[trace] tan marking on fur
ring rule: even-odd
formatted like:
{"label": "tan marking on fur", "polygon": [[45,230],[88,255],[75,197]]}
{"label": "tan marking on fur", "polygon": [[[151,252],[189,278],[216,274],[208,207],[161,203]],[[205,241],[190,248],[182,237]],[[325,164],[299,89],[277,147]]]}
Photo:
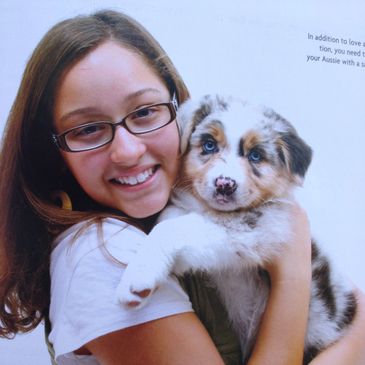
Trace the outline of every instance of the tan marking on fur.
{"label": "tan marking on fur", "polygon": [[278,146],[284,155],[285,160],[285,164],[288,169],[290,167],[287,165],[290,160],[290,154],[287,147],[286,143],[280,138],[279,137],[276,141],[277,146]]}
{"label": "tan marking on fur", "polygon": [[205,134],[209,134],[221,145],[219,146],[224,146],[226,143],[226,137],[224,131],[220,125],[213,120],[208,122],[203,122],[203,123],[197,126],[196,130],[191,137],[190,141],[194,141],[194,146],[197,147],[201,147],[200,142],[201,144],[201,135]]}
{"label": "tan marking on fur", "polygon": [[249,162],[245,159],[243,168],[245,169],[246,175],[248,178],[248,187],[252,192],[255,197],[251,204],[252,209],[253,208],[258,206],[264,202],[282,195],[282,193],[288,189],[289,183],[288,174],[282,169],[279,170],[272,165],[268,162],[263,161],[257,168],[261,175],[260,177],[256,176],[253,172]]}
{"label": "tan marking on fur", "polygon": [[252,131],[248,131],[243,138],[244,138],[244,150],[245,152],[248,151],[259,144],[260,144],[261,140],[260,135],[257,131],[251,130]]}
{"label": "tan marking on fur", "polygon": [[195,155],[190,152],[190,153],[185,160],[183,166],[183,174],[188,177],[192,180],[198,181],[202,181],[207,172],[219,157],[221,155],[217,154],[210,155],[210,159],[203,164],[202,165],[201,161],[197,160]]}
{"label": "tan marking on fur", "polygon": [[219,125],[213,123],[209,125],[208,131],[220,145],[220,146],[224,146],[226,143],[226,137],[224,132],[220,126],[219,128]]}
{"label": "tan marking on fur", "polygon": [[285,175],[288,180],[295,184],[301,183],[299,182],[298,181],[298,177],[293,175],[290,171],[290,165],[289,165],[291,161],[291,155],[287,145],[281,138],[279,138],[275,141],[279,149],[280,148],[284,156],[285,162],[285,169],[282,169],[281,173]]}

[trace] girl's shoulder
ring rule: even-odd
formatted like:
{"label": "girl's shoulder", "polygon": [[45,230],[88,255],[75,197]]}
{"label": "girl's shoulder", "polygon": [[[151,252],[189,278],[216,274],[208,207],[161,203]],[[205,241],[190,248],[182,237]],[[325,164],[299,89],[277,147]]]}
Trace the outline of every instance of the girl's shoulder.
{"label": "girl's shoulder", "polygon": [[72,356],[72,352],[94,339],[106,334],[160,318],[186,312],[192,311],[190,302],[186,294],[175,279],[170,278],[157,289],[147,305],[138,311],[133,311],[124,307],[119,303],[116,293],[116,289],[122,277],[126,265],[135,253],[142,242],[145,234],[137,228],[115,219],[107,219],[99,224],[78,225],[63,233],[55,242],[56,246],[53,251],[51,261],[51,301],[49,314],[52,328],[49,338],[55,349],[57,360]]}
{"label": "girl's shoulder", "polygon": [[127,264],[130,258],[136,251],[141,244],[145,235],[141,230],[123,221],[113,218],[106,218],[99,222],[83,221],[69,228],[58,236],[54,241],[51,257],[51,274],[57,263],[67,260],[67,266],[75,266],[84,258],[95,255],[106,254],[120,262]]}

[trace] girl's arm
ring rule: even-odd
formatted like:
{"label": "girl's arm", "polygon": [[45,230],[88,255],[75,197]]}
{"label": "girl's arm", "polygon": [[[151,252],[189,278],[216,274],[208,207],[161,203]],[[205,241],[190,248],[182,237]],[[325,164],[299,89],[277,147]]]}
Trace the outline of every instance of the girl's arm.
{"label": "girl's arm", "polygon": [[[293,216],[293,231],[295,235],[294,242],[288,245],[281,255],[279,260],[266,268],[270,275],[272,285],[268,305],[261,324],[257,341],[247,365],[302,365],[302,362],[310,296],[311,268],[310,230],[306,214],[300,207],[296,205]],[[194,313],[184,313],[152,321],[102,336],[86,344],[85,348],[95,355],[101,364],[110,365],[118,364],[122,361],[126,364],[177,365],[181,364],[222,365],[223,362],[209,335],[197,317]],[[347,334],[333,346],[324,351],[313,360],[311,364],[319,365],[336,364],[356,365],[365,364],[365,351],[362,347],[365,340],[365,304],[364,294],[358,293],[359,309],[354,323]]]}
{"label": "girl's arm", "polygon": [[[278,261],[267,268],[271,276],[272,286],[269,302],[264,315],[256,345],[248,365],[301,365],[302,361],[310,295],[311,267],[310,262],[311,258],[309,226],[304,211],[295,206],[293,231],[296,233],[295,244],[289,244]],[[203,365],[224,364],[208,334],[195,314],[190,313],[166,318],[112,333],[96,339],[85,345],[99,360],[102,364],[111,365],[120,363],[121,359],[127,364],[158,364],[175,365],[184,364],[195,365],[199,364]]]}
{"label": "girl's arm", "polygon": [[[300,207],[296,206],[293,213],[293,229],[295,241],[288,245],[278,261],[267,267],[270,275],[272,285],[268,304],[261,324],[258,338],[248,365],[302,365],[310,295],[311,271],[311,240],[308,220],[305,213]],[[354,321],[349,330],[339,341],[319,354],[316,358],[311,361],[310,365],[361,365],[365,364],[365,295],[359,291],[357,292],[358,308]]]}
{"label": "girl's arm", "polygon": [[272,263],[266,267],[270,275],[271,287],[269,300],[261,323],[257,340],[252,354],[247,365],[302,365],[304,349],[304,341],[307,325],[310,295],[311,273],[311,238],[308,220],[304,211],[296,204],[293,209],[293,241],[287,245],[276,262]]}
{"label": "girl's arm", "polygon": [[98,360],[102,365],[118,365],[122,363],[126,365],[139,365],[143,364],[154,365],[225,365],[207,332],[199,320],[193,312],[188,313],[180,314],[156,320],[105,335],[90,342],[85,346]]}

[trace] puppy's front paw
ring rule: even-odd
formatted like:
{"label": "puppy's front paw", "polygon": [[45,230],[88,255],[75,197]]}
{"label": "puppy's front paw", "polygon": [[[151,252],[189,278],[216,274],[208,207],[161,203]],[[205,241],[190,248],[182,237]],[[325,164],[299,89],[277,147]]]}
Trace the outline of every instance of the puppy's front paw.
{"label": "puppy's front paw", "polygon": [[153,290],[149,289],[145,289],[141,291],[134,291],[132,288],[126,289],[122,287],[118,287],[117,290],[117,295],[120,303],[124,306],[131,309],[136,308],[136,309],[141,308],[146,304],[150,295],[152,294]]}
{"label": "puppy's front paw", "polygon": [[146,270],[128,270],[128,267],[127,267],[117,288],[117,295],[119,302],[123,305],[128,308],[140,308],[144,306],[157,287],[157,278]]}

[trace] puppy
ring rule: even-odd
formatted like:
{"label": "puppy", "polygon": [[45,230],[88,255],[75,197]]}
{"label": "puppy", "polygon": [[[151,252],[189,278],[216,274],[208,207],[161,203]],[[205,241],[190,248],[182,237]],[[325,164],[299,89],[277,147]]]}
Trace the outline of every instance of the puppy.
{"label": "puppy", "polygon": [[[293,200],[292,192],[294,187],[301,184],[311,160],[312,152],[309,146],[300,138],[292,125],[273,110],[258,107],[231,97],[207,96],[199,100],[190,100],[181,106],[178,113],[178,119],[181,129],[182,166],[177,186],[171,198],[171,204],[161,214],[160,221],[148,236],[144,245],[127,267],[117,291],[119,300],[130,307],[143,305],[158,285],[171,273],[179,275],[189,271],[207,271],[218,291],[240,340],[243,356],[247,360],[252,350],[261,317],[265,309],[269,293],[270,281],[262,266],[278,255],[284,243],[293,242],[289,227]],[[312,276],[311,299],[305,345],[304,364],[308,363],[319,351],[338,340],[352,320],[356,310],[356,301],[352,288],[334,272],[333,266],[313,240],[312,245]]]}

